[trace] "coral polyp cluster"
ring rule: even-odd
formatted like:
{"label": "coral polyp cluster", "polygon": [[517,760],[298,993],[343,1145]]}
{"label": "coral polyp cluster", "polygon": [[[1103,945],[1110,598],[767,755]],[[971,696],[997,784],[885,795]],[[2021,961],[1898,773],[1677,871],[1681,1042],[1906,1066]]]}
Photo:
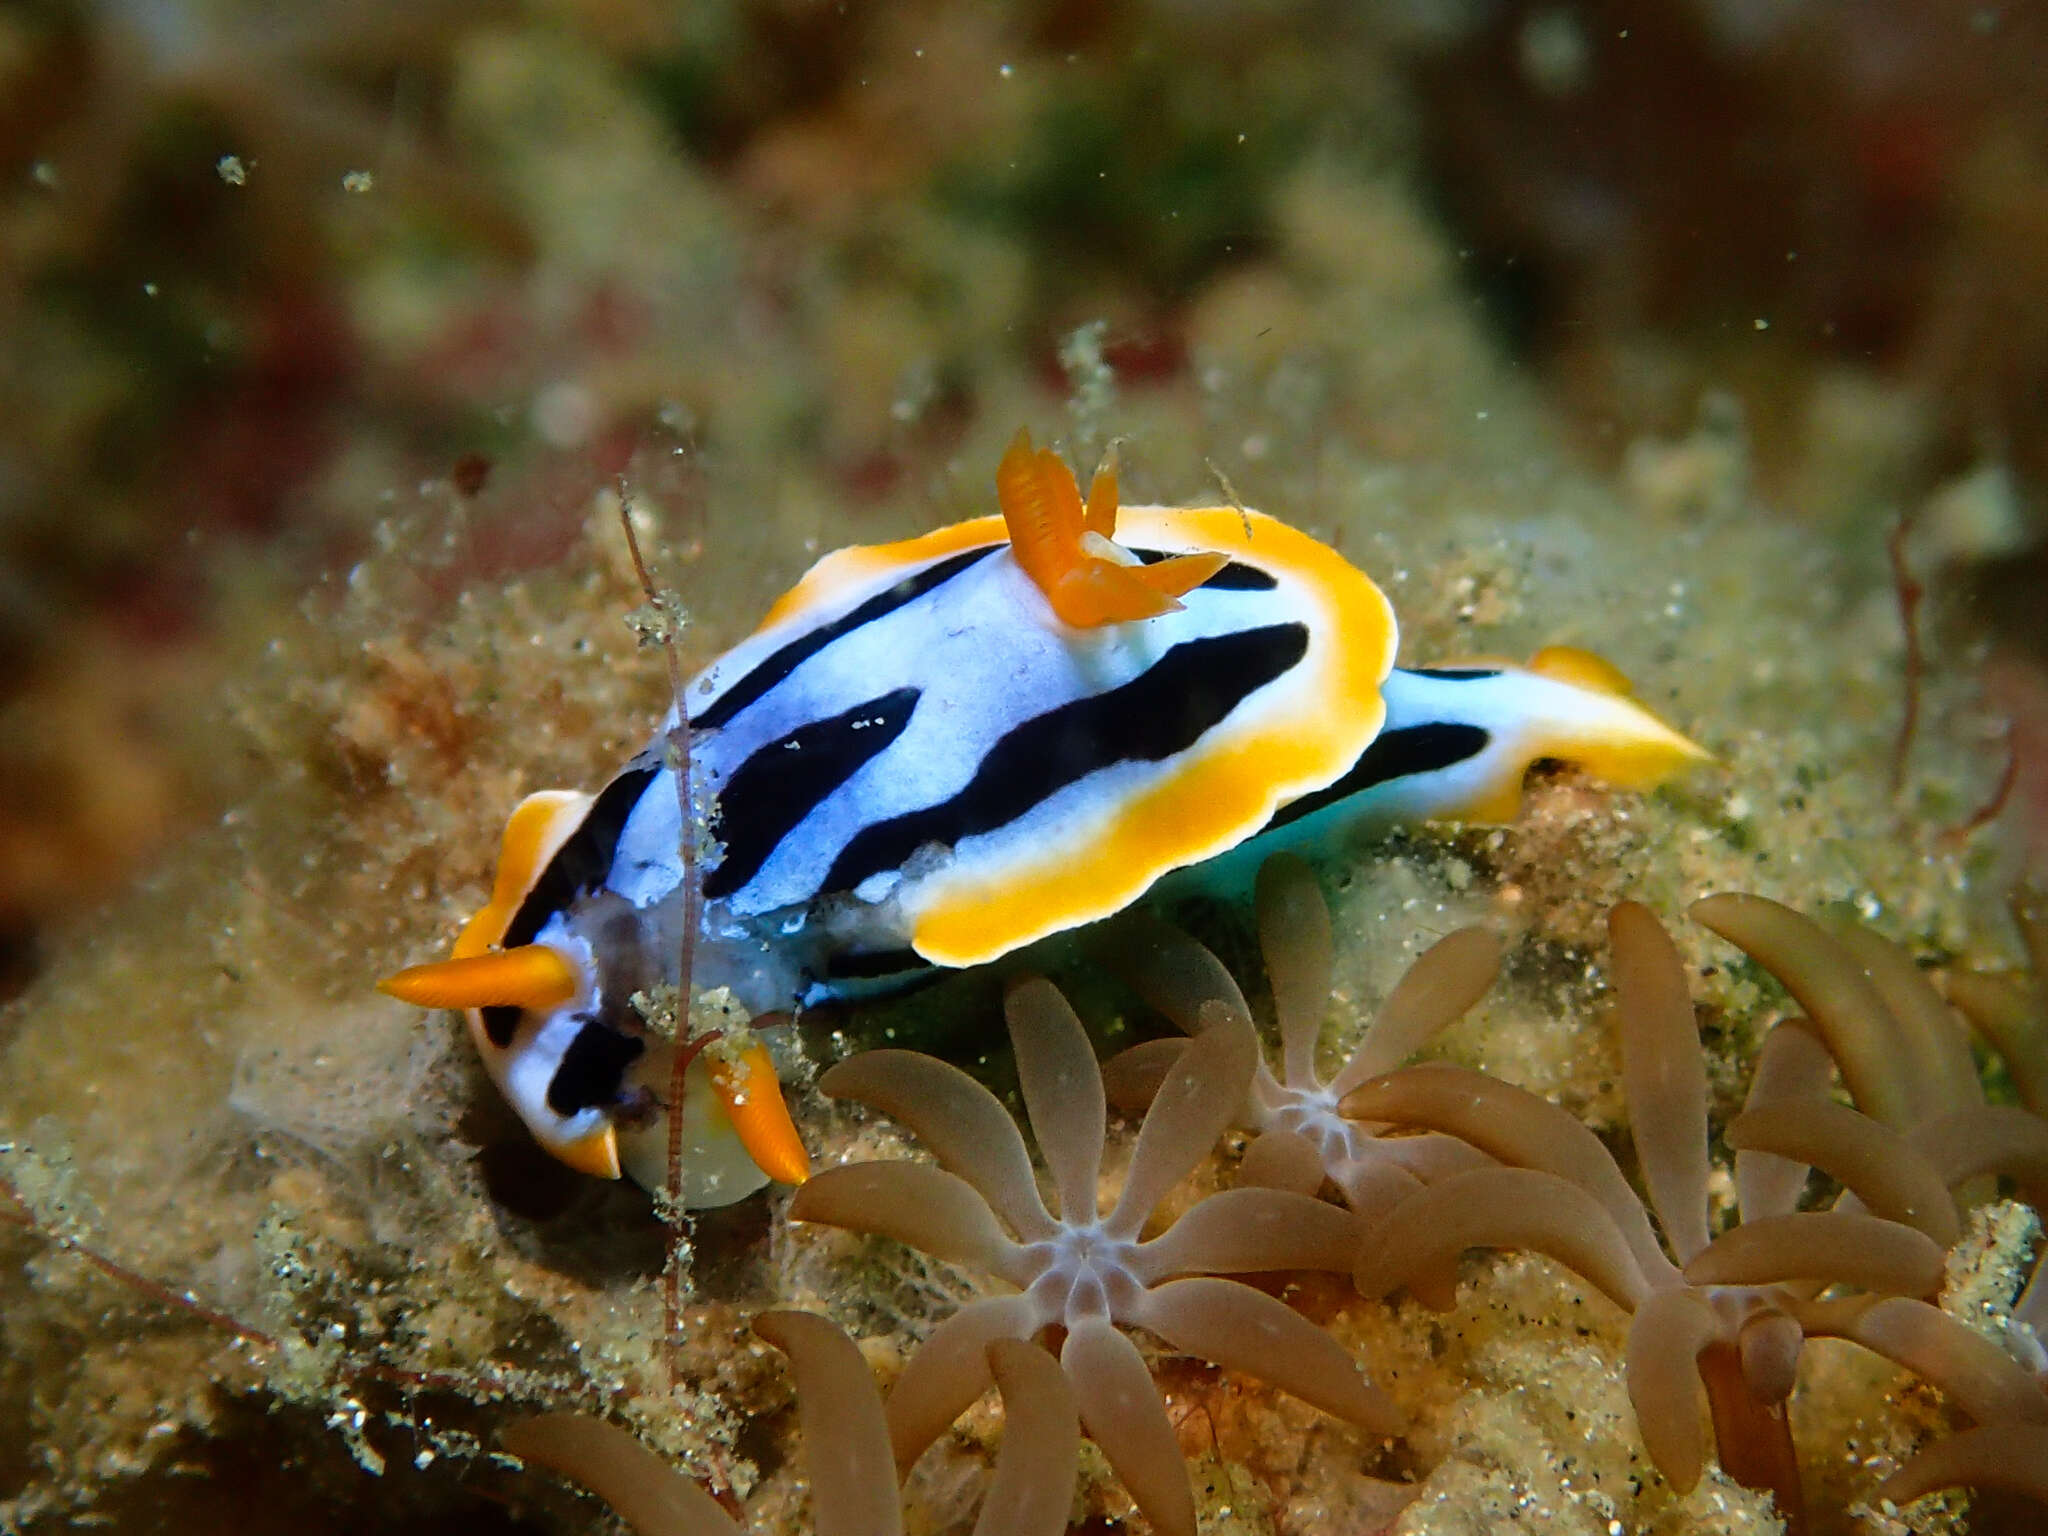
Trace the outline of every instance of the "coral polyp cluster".
{"label": "coral polyp cluster", "polygon": [[[1447,1096],[1428,1067],[1363,1086],[1346,1105],[1353,1113],[1478,1135],[1505,1165],[1445,1182],[1397,1209],[1383,1230],[1387,1246],[1362,1256],[1357,1281],[1366,1294],[1378,1294],[1472,1246],[1531,1247],[1565,1262],[1631,1314],[1624,1365],[1639,1428],[1655,1464],[1681,1492],[1697,1483],[1705,1460],[1697,1398],[1705,1391],[1722,1464],[1740,1482],[1769,1489],[1789,1517],[1804,1509],[1785,1407],[1796,1382],[1802,1338],[1857,1310],[1854,1294],[1922,1296],[1939,1288],[1945,1250],[1958,1236],[1957,1216],[1933,1170],[1874,1122],[1824,1097],[1826,1060],[1806,1053],[1803,1031],[1781,1025],[1752,1086],[1743,1149],[1778,1159],[1768,1173],[1751,1164],[1738,1201],[1738,1224],[1710,1236],[1706,1076],[1676,948],[1645,908],[1625,903],[1611,914],[1626,1092],[1648,1202],[1639,1201],[1604,1148],[1563,1111],[1472,1075]],[[1838,1177],[1863,1206],[1801,1211],[1804,1160]]]}
{"label": "coral polyp cluster", "polygon": [[[1108,1068],[1147,1109],[1109,1216],[1100,1214],[1106,1099],[1083,1026],[1056,988],[1037,978],[1012,985],[1006,1004],[1020,1083],[1060,1214],[1042,1201],[1025,1144],[996,1097],[960,1069],[912,1051],[870,1051],[832,1068],[821,1087],[909,1124],[939,1162],[850,1162],[819,1175],[794,1198],[790,1215],[902,1241],[1006,1285],[942,1321],[904,1366],[881,1413],[896,1466],[905,1472],[999,1377],[999,1343],[1043,1338],[1057,1347],[1080,1419],[1155,1530],[1192,1534],[1197,1512],[1176,1440],[1131,1333],[1279,1386],[1384,1438],[1403,1435],[1403,1416],[1337,1342],[1296,1310],[1224,1273],[1349,1269],[1362,1307],[1401,1287],[1448,1311],[1472,1281],[1459,1262],[1469,1249],[1538,1250],[1578,1275],[1628,1317],[1620,1367],[1646,1458],[1679,1495],[1699,1485],[1709,1465],[1767,1498],[1786,1531],[1812,1530],[1791,1417],[1808,1339],[1845,1340],[1922,1378],[1973,1426],[1934,1441],[1869,1491],[1889,1509],[1958,1483],[2001,1487],[2048,1503],[2048,1361],[2032,1328],[2033,1286],[1994,1338],[1952,1293],[1968,1208],[2002,1175],[2030,1202],[2048,1194],[2048,1123],[2024,1108],[1987,1105],[1974,1072],[1912,1077],[1921,1063],[1969,1061],[1961,1026],[1926,981],[1865,929],[1829,930],[1761,897],[1716,897],[1693,908],[1702,922],[1730,931],[1826,1024],[1790,1017],[1770,1031],[1726,1141],[1735,1151],[1736,1221],[1716,1232],[1706,1064],[1680,950],[1647,907],[1623,902],[1609,914],[1613,993],[1641,1194],[1601,1140],[1565,1109],[1485,1073],[1436,1062],[1375,1072],[1474,1003],[1496,969],[1493,945],[1453,934],[1420,961],[1330,1085],[1315,1077],[1315,1043],[1327,999],[1328,918],[1305,867],[1276,860],[1260,877],[1260,924],[1284,1046],[1286,1086],[1264,1066],[1242,991],[1210,952],[1153,921],[1122,925],[1139,958],[1127,968],[1192,1037],[1138,1048]],[[1291,1123],[1262,1133],[1300,1142],[1283,1155],[1245,1153],[1238,1177],[1279,1169],[1297,1188],[1240,1187],[1206,1195],[1149,1238],[1146,1221],[1232,1124],[1300,1108],[1282,1087],[1330,1097],[1313,1138]],[[1361,1196],[1360,1168],[1408,1172],[1405,1194]],[[1905,1119],[1896,1127],[1832,1096],[1837,1077]],[[1011,1403],[1017,1434],[1043,1433]],[[1327,1184],[1352,1210],[1313,1197]]]}
{"label": "coral polyp cluster", "polygon": [[[1333,947],[1329,914],[1308,867],[1296,856],[1276,853],[1261,866],[1256,885],[1257,916],[1281,1043],[1282,1068],[1279,1075],[1260,1057],[1240,1119],[1259,1134],[1247,1149],[1239,1176],[1244,1182],[1315,1193],[1327,1179],[1362,1218],[1375,1220],[1430,1179],[1473,1165],[1474,1149],[1453,1137],[1427,1135],[1381,1138],[1368,1118],[1341,1113],[1340,1103],[1358,1084],[1408,1058],[1469,1009],[1492,984],[1499,966],[1500,940],[1483,927],[1464,928],[1442,938],[1420,957],[1389,995],[1344,1064],[1326,1078],[1316,1069],[1317,1042],[1330,999]],[[1163,922],[1140,915],[1122,927],[1112,959],[1153,1006],[1190,1034],[1201,1034],[1208,1008],[1250,1019],[1242,992],[1215,955]],[[1106,1068],[1125,1102],[1149,1101],[1161,1070],[1185,1048],[1169,1039],[1132,1048]]]}
{"label": "coral polyp cluster", "polygon": [[1171,1424],[1149,1385],[1147,1365],[1121,1329],[1141,1327],[1180,1352],[1250,1373],[1381,1435],[1399,1431],[1399,1414],[1334,1341],[1284,1304],[1251,1286],[1217,1277],[1231,1271],[1346,1268],[1358,1237],[1350,1216],[1298,1193],[1251,1188],[1213,1193],[1148,1241],[1139,1235],[1162,1201],[1206,1157],[1246,1099],[1258,1050],[1248,1016],[1207,1004],[1203,1029],[1166,1075],[1147,1113],[1113,1208],[1105,1215],[1097,1203],[1106,1125],[1104,1088],[1082,1025],[1050,983],[1029,979],[1011,990],[1006,1006],[1025,1100],[1058,1195],[1058,1217],[1038,1195],[1025,1145],[998,1101],[969,1076],[929,1057],[895,1051],[866,1053],[825,1073],[822,1091],[872,1104],[913,1126],[941,1163],[852,1164],[818,1174],[793,1199],[790,1216],[891,1236],[1008,1283],[1016,1293],[972,1302],[939,1327],[909,1360],[889,1402],[891,1435],[899,1465],[907,1468],[988,1387],[990,1341],[1062,1330],[1061,1363],[1072,1380],[1083,1423],[1158,1531],[1193,1536],[1196,1512]]}
{"label": "coral polyp cluster", "polygon": [[[826,1318],[802,1311],[770,1311],[754,1319],[754,1331],[788,1356],[795,1375],[813,1491],[815,1529],[823,1536],[902,1536],[904,1526],[880,1395],[856,1344]],[[1043,1350],[1011,1338],[989,1343],[986,1362],[1006,1408],[1007,1434],[973,1536],[1056,1536],[1066,1529],[1079,1446],[1079,1423],[1073,1396],[1059,1367]],[[526,1462],[569,1476],[598,1493],[642,1536],[737,1536],[745,1528],[709,1494],[671,1468],[619,1426],[595,1418],[558,1412],[508,1426],[500,1442]]]}

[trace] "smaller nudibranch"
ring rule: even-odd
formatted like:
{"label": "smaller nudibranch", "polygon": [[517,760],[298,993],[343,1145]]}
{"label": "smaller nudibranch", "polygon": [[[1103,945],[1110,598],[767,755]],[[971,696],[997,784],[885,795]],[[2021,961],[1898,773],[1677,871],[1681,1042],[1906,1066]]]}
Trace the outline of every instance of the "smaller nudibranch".
{"label": "smaller nudibranch", "polygon": [[[719,848],[701,861],[693,904],[684,888],[682,799],[666,746],[676,714],[597,796],[544,791],[513,813],[490,901],[464,929],[449,960],[399,973],[384,988],[421,1006],[462,1008],[493,1078],[541,1144],[586,1172],[666,1183],[665,1100],[674,1047],[647,1034],[631,1000],[677,978],[686,910],[700,911],[692,961],[698,986],[726,989],[744,1016],[897,986],[937,969],[977,965],[1124,909],[1168,877],[1231,879],[1276,842],[1302,843],[1389,821],[1510,819],[1532,762],[1561,758],[1620,788],[1646,788],[1708,756],[1634,700],[1619,673],[1588,653],[1552,647],[1529,663],[1396,669],[1397,621],[1383,593],[1333,548],[1244,507],[1120,506],[1114,470],[1098,472],[1085,500],[1064,462],[1019,434],[996,473],[999,513],[900,542],[827,554],[771,608],[758,629],[689,683],[691,804],[709,814]],[[683,1114],[687,1204],[714,1205],[804,1174],[807,1162],[764,1053],[721,1045],[689,1065]]]}

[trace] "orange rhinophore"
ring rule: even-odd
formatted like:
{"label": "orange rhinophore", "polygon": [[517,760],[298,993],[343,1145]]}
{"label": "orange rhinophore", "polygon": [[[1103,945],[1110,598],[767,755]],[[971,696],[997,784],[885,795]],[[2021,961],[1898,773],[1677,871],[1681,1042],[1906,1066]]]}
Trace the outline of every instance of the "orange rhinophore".
{"label": "orange rhinophore", "polygon": [[569,961],[548,945],[530,944],[510,949],[412,966],[378,982],[379,990],[416,1006],[453,1009],[494,1006],[540,1009],[568,1001],[578,990],[578,978]]}
{"label": "orange rhinophore", "polygon": [[714,1047],[710,1054],[711,1084],[734,1130],[752,1161],[773,1180],[788,1184],[803,1184],[810,1174],[808,1154],[790,1116],[772,1060],[765,1048],[754,1042],[726,1057]]}

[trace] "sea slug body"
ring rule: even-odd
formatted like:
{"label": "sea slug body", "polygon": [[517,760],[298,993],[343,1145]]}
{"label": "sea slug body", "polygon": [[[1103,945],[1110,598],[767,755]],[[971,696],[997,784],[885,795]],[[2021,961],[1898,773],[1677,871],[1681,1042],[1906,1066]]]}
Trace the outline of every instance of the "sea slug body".
{"label": "sea slug body", "polygon": [[[1001,514],[826,556],[771,608],[760,627],[688,685],[690,804],[709,808],[720,850],[686,892],[682,805],[667,745],[675,717],[597,795],[547,790],[522,802],[507,827],[495,888],[446,961],[410,968],[382,985],[416,1005],[463,1009],[490,1073],[540,1143],[584,1171],[664,1184],[670,1043],[650,1038],[633,998],[677,980],[687,909],[698,910],[692,978],[753,1014],[899,985],[934,968],[973,966],[1122,910],[1180,871],[1227,880],[1275,846],[1313,843],[1364,824],[1512,818],[1531,762],[1562,758],[1619,787],[1648,787],[1707,756],[1633,700],[1615,670],[1583,652],[1552,647],[1529,663],[1396,669],[1397,621],[1381,590],[1332,548],[1277,520],[1239,507],[1119,507],[1113,472],[1098,474],[1084,502],[1071,471],[1020,433],[996,474]],[[804,1172],[805,1159],[764,1052],[694,1062],[686,1097],[687,1204],[718,1205]]]}

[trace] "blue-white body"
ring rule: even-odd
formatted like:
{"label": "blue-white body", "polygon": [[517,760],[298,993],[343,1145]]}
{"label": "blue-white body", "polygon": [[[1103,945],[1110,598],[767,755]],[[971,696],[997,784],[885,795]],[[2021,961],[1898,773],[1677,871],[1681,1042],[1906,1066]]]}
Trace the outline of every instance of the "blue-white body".
{"label": "blue-white body", "polygon": [[[753,1015],[892,985],[934,968],[978,964],[1123,909],[1176,871],[1249,869],[1263,846],[1321,841],[1392,822],[1510,817],[1531,762],[1563,757],[1625,786],[1650,783],[1705,755],[1632,700],[1613,672],[1581,652],[1546,652],[1530,665],[1395,670],[1396,622],[1379,589],[1324,544],[1242,508],[1122,508],[1117,544],[1090,531],[1081,553],[1120,580],[1151,565],[1181,575],[1165,611],[1125,621],[1078,624],[1060,616],[1045,575],[990,517],[898,545],[844,550],[820,562],[751,635],[686,687],[693,820],[711,831],[697,848],[693,980]],[[487,950],[532,955],[547,981],[471,1009],[478,1042],[506,1094],[545,1143],[589,1149],[617,1123],[627,1136],[626,1165],[645,1181],[654,1165],[667,1055],[648,1046],[632,998],[677,977],[686,908],[683,805],[673,765],[673,718],[598,796],[554,796],[508,834],[498,892],[464,937],[448,975]],[[720,1170],[704,1203],[746,1192],[747,1169]]]}

